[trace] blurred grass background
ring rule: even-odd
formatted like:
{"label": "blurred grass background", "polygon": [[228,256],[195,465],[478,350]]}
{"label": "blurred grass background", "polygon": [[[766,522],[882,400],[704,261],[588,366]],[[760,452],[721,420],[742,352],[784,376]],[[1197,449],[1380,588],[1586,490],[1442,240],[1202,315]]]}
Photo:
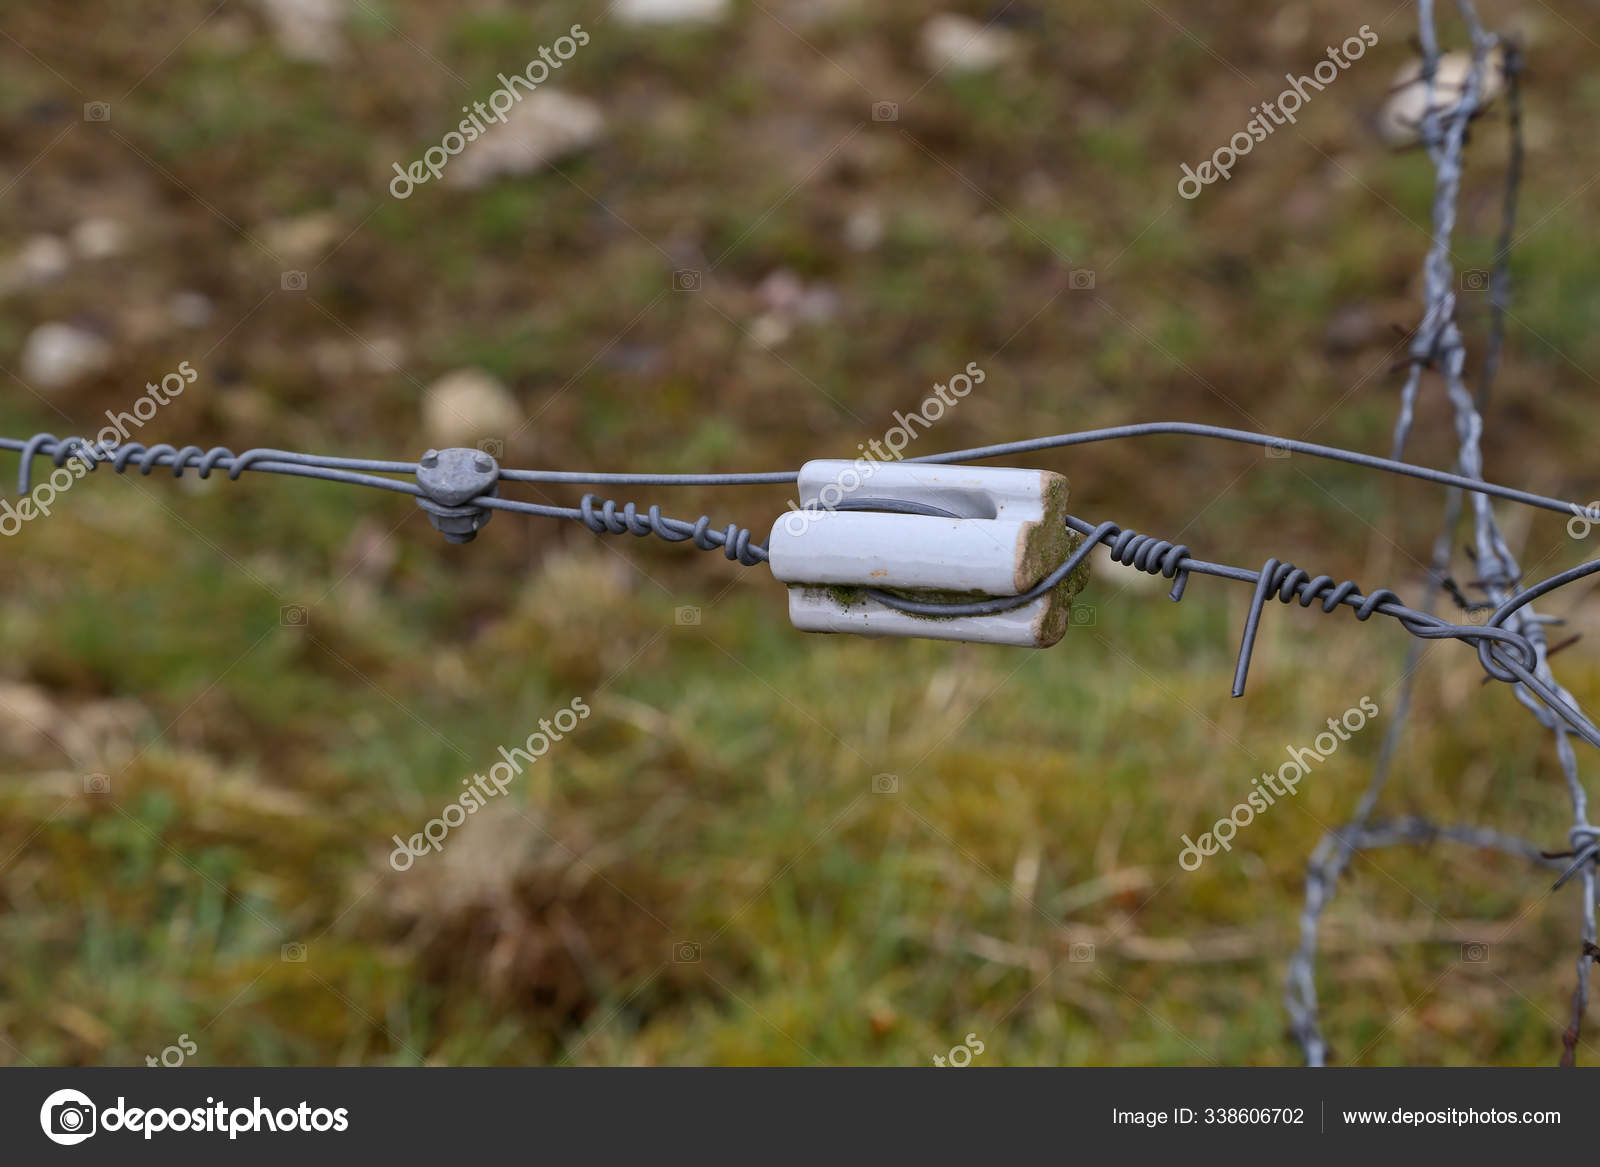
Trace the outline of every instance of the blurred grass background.
{"label": "blurred grass background", "polygon": [[[1294,1063],[1280,1001],[1310,847],[1354,805],[1388,719],[1382,716],[1196,874],[1178,870],[1177,850],[1247,794],[1251,779],[1367,694],[1389,713],[1406,641],[1397,627],[1283,608],[1268,612],[1245,699],[1226,695],[1246,592],[1198,578],[1180,606],[1131,573],[1099,570],[1085,595],[1095,617],[1050,652],[807,637],[791,630],[770,575],[705,554],[502,515],[470,548],[447,547],[408,500],[291,479],[118,479],[100,473],[0,549],[0,1063],[138,1064],[189,1034],[201,1064],[922,1064],[975,1032],[983,1065]],[[487,373],[515,401],[517,425],[494,433],[509,465],[602,470],[766,470],[853,452],[973,360],[988,378],[917,445],[922,452],[1139,420],[1191,418],[1386,452],[1407,329],[1415,325],[1432,178],[1424,155],[1381,150],[1369,121],[1412,48],[1412,6],[1384,3],[1122,5],[1028,2],[960,10],[1005,36],[1009,56],[991,69],[937,71],[923,45],[932,8],[895,0],[740,0],[710,22],[640,26],[593,4],[353,0],[308,50],[285,41],[284,3],[40,0],[0,11],[0,257],[10,256],[0,328],[0,433],[92,433],[185,359],[200,378],[134,438],[408,459],[442,439],[427,422],[429,386],[462,369]],[[1320,981],[1335,1062],[1552,1063],[1578,955],[1575,893],[1509,859],[1438,847],[1358,858],[1330,914]],[[1592,256],[1595,10],[1486,3],[1485,20],[1527,43],[1529,164],[1510,341],[1485,448],[1492,478],[1585,501],[1591,494],[1598,279]],[[1269,555],[1414,596],[1443,497],[1432,488],[1256,451],[1152,439],[1032,459],[1073,479],[1075,512],[1187,542],[1206,558],[1254,565]],[[1547,737],[1459,644],[1430,649],[1387,809],[1497,826],[1561,846],[1571,815]],[[575,22],[592,38],[549,85],[602,111],[606,129],[587,149],[472,189],[436,182],[393,200],[389,177]],[[1365,23],[1381,42],[1222,182],[1186,203],[1175,184],[1284,84]],[[595,713],[492,806],[401,875],[387,857],[461,788],[575,696]],[[1506,123],[1498,113],[1474,127],[1456,251],[1458,267],[1488,267],[1504,170]],[[789,495],[781,488],[636,492],[676,514],[765,527]],[[27,377],[28,338],[52,321],[102,342],[93,370],[53,388]],[[1543,576],[1580,558],[1558,516],[1508,516],[1530,572]],[[1454,443],[1433,383],[1409,455],[1443,466]],[[1579,699],[1600,700],[1587,643],[1556,660]],[[1586,632],[1595,608],[1580,588],[1549,607]],[[1488,300],[1464,293],[1462,323],[1481,355]]]}

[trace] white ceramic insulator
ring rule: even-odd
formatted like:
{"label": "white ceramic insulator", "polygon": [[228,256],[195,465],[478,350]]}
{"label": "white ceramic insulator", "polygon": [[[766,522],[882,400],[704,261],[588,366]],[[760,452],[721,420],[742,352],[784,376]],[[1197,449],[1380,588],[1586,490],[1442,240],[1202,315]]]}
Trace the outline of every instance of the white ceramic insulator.
{"label": "white ceramic insulator", "polygon": [[[773,576],[789,584],[791,623],[801,631],[923,638],[1033,647],[1053,645],[1066,629],[1070,598],[1060,587],[1018,609],[987,616],[927,617],[905,613],[870,598],[862,589],[882,588],[946,603],[956,595],[1015,596],[1032,587],[1054,567],[1051,534],[1066,522],[1066,482],[1050,472],[1005,468],[834,460],[807,462],[798,477],[800,511],[790,511],[776,520],[767,546]],[[895,503],[935,508],[956,517],[898,512]],[[865,509],[837,509],[853,500]]]}
{"label": "white ceramic insulator", "polygon": [[859,512],[818,511],[790,513],[776,521],[768,543],[769,564],[774,576],[783,582],[974,592],[997,596],[1015,595],[1033,585],[1023,567],[1028,538],[1037,524],[1012,520],[978,520]]}

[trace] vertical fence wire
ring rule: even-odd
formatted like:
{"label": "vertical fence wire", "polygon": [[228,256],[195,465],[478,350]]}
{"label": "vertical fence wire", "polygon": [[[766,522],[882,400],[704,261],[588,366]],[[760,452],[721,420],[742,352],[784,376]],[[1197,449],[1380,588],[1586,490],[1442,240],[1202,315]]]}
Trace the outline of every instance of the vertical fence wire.
{"label": "vertical fence wire", "polygon": [[[1510,256],[1523,160],[1521,108],[1521,58],[1517,45],[1486,32],[1470,0],[1459,0],[1456,6],[1472,41],[1472,65],[1462,91],[1453,97],[1435,93],[1440,54],[1432,0],[1418,0],[1419,29],[1426,96],[1420,134],[1435,173],[1431,244],[1424,264],[1424,312],[1412,342],[1394,437],[1394,457],[1401,457],[1415,420],[1415,408],[1427,370],[1436,371],[1443,383],[1457,435],[1457,472],[1481,480],[1484,412],[1499,365],[1511,289]],[[1528,842],[1479,828],[1438,826],[1416,818],[1374,823],[1373,814],[1392,773],[1414,698],[1414,678],[1426,647],[1417,641],[1407,654],[1394,718],[1384,736],[1373,774],[1349,821],[1321,837],[1308,863],[1299,946],[1289,962],[1286,995],[1291,1031],[1309,1065],[1325,1065],[1329,1051],[1319,1023],[1315,971],[1320,924],[1344,873],[1359,851],[1406,842],[1454,841],[1537,860],[1553,858]],[[1501,224],[1490,285],[1491,325],[1476,396],[1466,386],[1466,346],[1456,318],[1456,273],[1451,251],[1470,124],[1483,109],[1493,70],[1502,71],[1510,143]],[[1600,848],[1600,833],[1589,823],[1587,795],[1567,728],[1520,683],[1515,694],[1552,735],[1574,813],[1567,852],[1581,876],[1580,942],[1569,1026],[1562,1035],[1561,1065],[1573,1065],[1587,1003],[1596,934],[1594,857]],[[1497,607],[1516,592],[1522,571],[1503,535],[1487,496],[1471,495],[1473,541],[1469,548],[1485,604]],[[1460,597],[1447,576],[1456,530],[1463,513],[1463,492],[1452,488],[1431,557],[1421,609],[1431,612],[1445,589]],[[1544,619],[1529,604],[1505,622],[1534,646],[1538,657],[1534,674],[1564,699],[1571,699],[1550,671]]]}

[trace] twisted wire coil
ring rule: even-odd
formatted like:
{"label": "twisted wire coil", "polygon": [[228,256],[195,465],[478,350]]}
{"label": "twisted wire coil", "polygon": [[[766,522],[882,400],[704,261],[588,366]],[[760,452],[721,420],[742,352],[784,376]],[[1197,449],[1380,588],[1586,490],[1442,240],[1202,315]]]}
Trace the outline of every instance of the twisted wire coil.
{"label": "twisted wire coil", "polygon": [[752,532],[731,522],[721,530],[712,530],[710,516],[704,515],[692,523],[663,516],[659,505],[651,505],[643,516],[639,514],[633,502],[624,503],[619,514],[617,501],[609,499],[601,501],[596,512],[597,495],[591,493],[583,496],[579,509],[582,522],[594,533],[632,534],[638,537],[655,536],[669,542],[691,541],[701,550],[722,550],[728,560],[751,566],[767,561],[767,549],[763,546],[752,542]]}

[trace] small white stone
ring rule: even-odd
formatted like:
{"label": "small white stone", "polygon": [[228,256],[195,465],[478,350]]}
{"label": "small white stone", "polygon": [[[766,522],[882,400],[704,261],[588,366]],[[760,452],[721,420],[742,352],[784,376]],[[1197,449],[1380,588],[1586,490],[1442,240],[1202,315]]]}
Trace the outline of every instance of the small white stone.
{"label": "small white stone", "polygon": [[44,689],[34,686],[0,681],[0,743],[10,755],[23,755],[37,749],[49,748],[55,743],[48,728],[59,727],[65,719],[64,712],[56,706]]}
{"label": "small white stone", "polygon": [[183,329],[197,329],[205,327],[214,318],[215,310],[211,300],[202,293],[190,290],[177,292],[172,298],[169,309],[173,322]]}
{"label": "small white stone", "polygon": [[[1421,125],[1428,104],[1428,87],[1422,76],[1421,59],[1407,63],[1396,75],[1389,96],[1380,112],[1377,125],[1379,134],[1386,145],[1397,149],[1419,144]],[[1473,64],[1472,54],[1464,52],[1451,52],[1440,55],[1435,74],[1432,97],[1434,111],[1447,111],[1460,102],[1466,92]],[[1504,57],[1496,51],[1486,59],[1479,89],[1478,109],[1486,109],[1504,90]]]}
{"label": "small white stone", "polygon": [[47,390],[63,388],[101,373],[111,364],[112,347],[98,335],[70,324],[52,322],[38,325],[26,338],[21,357],[23,379],[36,388]]}
{"label": "small white stone", "polygon": [[810,324],[820,324],[829,322],[837,316],[840,304],[839,295],[830,285],[815,283],[808,287],[795,308],[794,315],[799,319]]}
{"label": "small white stone", "polygon": [[394,373],[402,368],[405,360],[406,352],[403,342],[397,338],[390,336],[379,336],[371,339],[360,347],[359,357],[365,369],[369,372],[383,374]]}
{"label": "small white stone", "polygon": [[884,223],[882,213],[875,207],[865,207],[852,212],[845,223],[845,241],[852,250],[859,252],[873,251],[881,242],[884,236]]}
{"label": "small white stone", "polygon": [[754,347],[762,349],[773,349],[785,342],[791,334],[791,326],[785,317],[775,312],[769,312],[760,316],[753,321],[748,333],[748,340]]}
{"label": "small white stone", "polygon": [[619,23],[633,25],[654,25],[716,22],[724,18],[728,10],[727,0],[614,0],[610,10]]}
{"label": "small white stone", "polygon": [[425,392],[422,408],[422,418],[426,441],[439,446],[473,446],[485,439],[507,440],[526,419],[516,400],[501,382],[483,370],[470,368],[455,371],[439,379]]}
{"label": "small white stone", "polygon": [[779,268],[768,274],[757,287],[757,294],[767,306],[774,311],[785,314],[793,312],[801,301],[805,291],[805,285],[798,275],[788,268]]}
{"label": "small white stone", "polygon": [[127,245],[127,231],[121,222],[107,217],[91,217],[77,224],[71,232],[72,246],[83,259],[99,260],[113,257],[123,252]]}
{"label": "small white stone", "polygon": [[357,366],[356,343],[330,337],[313,342],[309,347],[308,354],[312,365],[325,381],[339,382],[351,377]]}
{"label": "small white stone", "polygon": [[959,15],[941,14],[931,18],[924,26],[922,32],[922,48],[925,60],[938,71],[977,72],[992,69],[1016,57],[1019,47],[1016,39],[1009,31],[991,24],[986,26]]}
{"label": "small white stone", "polygon": [[339,56],[342,46],[342,28],[346,15],[345,0],[258,0],[280,49],[290,59],[314,63],[329,63]]}
{"label": "small white stone", "polygon": [[65,243],[57,236],[46,234],[36,234],[26,239],[17,253],[17,271],[27,284],[42,284],[59,278],[69,270],[71,263],[71,254]]}
{"label": "small white stone", "polygon": [[756,294],[768,311],[754,323],[751,339],[762,347],[772,347],[786,339],[794,323],[818,324],[828,322],[838,314],[839,297],[831,287],[820,282],[807,285],[792,269],[780,268],[768,274],[756,288]]}
{"label": "small white stone", "polygon": [[521,175],[536,172],[553,162],[591,146],[603,136],[606,118],[594,102],[544,87],[526,95],[509,111],[505,124],[491,123],[485,133],[451,161],[444,172],[445,182],[461,187],[478,188],[500,175]]}
{"label": "small white stone", "polygon": [[265,223],[259,228],[262,244],[284,261],[307,262],[320,258],[343,237],[347,230],[339,217],[331,212],[321,211],[301,215],[290,219],[276,220]]}

